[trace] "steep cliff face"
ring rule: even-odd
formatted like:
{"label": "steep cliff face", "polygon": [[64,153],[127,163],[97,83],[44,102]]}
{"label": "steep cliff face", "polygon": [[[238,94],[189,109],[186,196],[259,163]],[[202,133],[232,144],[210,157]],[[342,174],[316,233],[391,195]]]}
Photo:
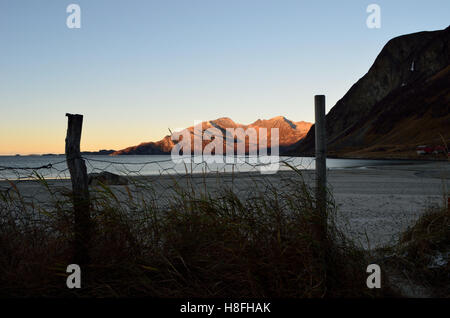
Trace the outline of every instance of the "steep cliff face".
{"label": "steep cliff face", "polygon": [[360,120],[360,124],[352,126],[339,140],[339,145],[343,145],[340,152],[350,157],[362,157],[366,156],[379,157],[416,157],[416,145],[450,145],[450,65],[436,74],[423,81],[418,81],[395,90],[377,104]]}
{"label": "steep cliff face", "polygon": [[[305,122],[293,122],[281,116],[266,120],[259,119],[250,125],[245,125],[237,123],[230,119],[225,117],[210,121],[202,122],[202,131],[204,135],[209,135],[204,131],[210,128],[216,128],[222,133],[223,139],[222,141],[224,145],[222,153],[226,153],[226,128],[241,128],[245,130],[249,128],[254,128],[259,136],[259,129],[263,128],[267,128],[267,138],[266,143],[269,148],[271,145],[271,128],[279,128],[279,139],[280,151],[294,144],[304,137],[309,130],[312,124]],[[171,139],[171,136],[166,136],[161,141],[142,143],[136,146],[129,147],[115,152],[111,155],[155,155],[170,154],[171,151],[175,144]],[[250,144],[250,139],[245,139],[245,149],[246,153],[258,147],[260,141],[255,144]],[[192,126],[187,128],[191,136],[191,151],[194,151],[194,127]],[[205,140],[202,144],[203,149],[209,142]],[[231,146],[233,147],[236,149],[236,144]],[[238,138],[234,140],[237,144]]]}
{"label": "steep cliff face", "polygon": [[[399,129],[403,129],[400,125],[412,125],[409,129],[415,132],[415,142],[426,142],[431,136],[421,138],[420,133],[423,129],[411,119],[417,115],[427,118],[426,113],[441,114],[448,112],[448,74],[445,70],[450,62],[450,27],[444,30],[429,32],[422,32],[401,36],[390,40],[385,46],[366,75],[361,78],[337,103],[326,116],[326,126],[328,142],[328,148],[331,153],[342,154],[347,152],[369,147],[382,142],[381,137],[387,142],[404,144],[408,143],[409,137],[393,139],[385,138]],[[314,125],[305,138],[296,144],[288,153],[294,154],[314,154]],[[445,121],[440,117],[432,116],[427,119],[429,124],[436,121],[434,126],[438,127]],[[444,135],[449,132],[444,129],[438,128]],[[443,73],[436,77],[439,72]],[[425,123],[420,121],[421,126]]]}

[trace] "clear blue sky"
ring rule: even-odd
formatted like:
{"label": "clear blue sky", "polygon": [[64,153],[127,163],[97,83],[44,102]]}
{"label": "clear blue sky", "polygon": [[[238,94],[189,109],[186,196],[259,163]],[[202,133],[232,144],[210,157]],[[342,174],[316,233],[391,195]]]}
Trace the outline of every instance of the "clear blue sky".
{"label": "clear blue sky", "polygon": [[[393,37],[417,31],[443,29],[450,24],[450,0],[410,1],[402,0],[390,1],[211,0],[69,0],[0,0],[0,108],[0,154],[63,152],[67,112],[85,114],[85,122],[82,146],[84,150],[117,149],[147,141],[161,139],[170,129],[194,125],[194,120],[207,120],[225,116],[242,123],[283,115],[294,121],[313,121],[313,95],[327,94],[327,111],[342,97],[355,81],[365,74],[386,42]],[[68,29],[66,25],[66,8],[71,2],[81,6],[81,29]],[[366,25],[366,8],[371,2],[381,6],[381,29],[368,29]]]}

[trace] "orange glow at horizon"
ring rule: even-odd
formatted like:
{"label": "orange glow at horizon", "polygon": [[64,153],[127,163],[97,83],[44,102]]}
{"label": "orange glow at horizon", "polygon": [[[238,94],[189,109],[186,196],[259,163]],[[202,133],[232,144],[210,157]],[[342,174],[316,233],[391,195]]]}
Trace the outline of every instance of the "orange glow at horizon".
{"label": "orange glow at horizon", "polygon": [[[66,127],[50,127],[22,126],[8,130],[0,128],[0,155],[14,155],[18,154],[22,155],[39,154],[63,154],[65,150]],[[111,149],[118,150],[144,142],[153,141],[161,139],[163,134],[144,134],[136,129],[131,129],[127,132],[114,129],[107,131],[95,128],[83,127],[81,146],[81,151],[98,151],[104,149],[110,150]]]}

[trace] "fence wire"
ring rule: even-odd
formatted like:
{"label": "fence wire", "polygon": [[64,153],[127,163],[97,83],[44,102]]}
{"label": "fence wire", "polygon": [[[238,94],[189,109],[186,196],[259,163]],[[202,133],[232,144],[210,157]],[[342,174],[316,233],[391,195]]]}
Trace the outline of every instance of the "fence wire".
{"label": "fence wire", "polygon": [[[189,195],[197,197],[212,197],[223,195],[224,191],[231,191],[242,200],[250,200],[256,196],[272,196],[276,187],[278,196],[293,191],[292,184],[302,184],[306,181],[313,182],[314,173],[303,173],[314,168],[313,158],[281,157],[271,161],[273,171],[262,173],[261,169],[268,166],[267,162],[251,163],[248,157],[235,157],[233,163],[216,163],[192,157],[184,157],[182,162],[175,162],[169,157],[156,156],[149,160],[149,156],[117,156],[113,157],[93,156],[84,156],[89,178],[89,192],[94,205],[101,200],[113,200],[115,205],[130,211],[139,211],[150,202],[160,207],[169,206],[175,195]],[[72,205],[70,200],[72,186],[65,156],[57,156],[53,158],[43,157],[22,157],[19,161],[12,157],[6,164],[0,165],[0,208],[10,214],[21,213],[26,210],[37,219],[50,214],[56,209],[70,209]],[[31,166],[25,166],[28,160]]]}

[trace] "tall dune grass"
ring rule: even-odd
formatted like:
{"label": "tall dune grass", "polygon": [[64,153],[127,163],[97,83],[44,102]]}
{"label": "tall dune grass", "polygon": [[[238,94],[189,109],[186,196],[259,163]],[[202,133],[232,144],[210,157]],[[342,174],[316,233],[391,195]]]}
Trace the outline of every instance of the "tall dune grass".
{"label": "tall dune grass", "polygon": [[311,230],[315,204],[311,190],[298,176],[281,190],[271,186],[263,193],[256,190],[248,198],[242,198],[229,186],[223,185],[217,192],[200,191],[194,187],[181,186],[174,178],[171,199],[163,205],[148,185],[148,190],[138,195],[125,186],[126,199],[119,198],[114,187],[100,185],[92,189],[92,203],[93,237],[90,248],[91,263],[82,270],[82,289],[70,289],[66,288],[66,266],[72,262],[73,218],[69,194],[52,190],[44,180],[38,180],[51,194],[52,200],[45,206],[24,202],[17,188],[0,197],[0,295],[4,297],[128,297],[139,296],[162,297],[238,297],[243,298],[266,297],[380,297],[385,291],[369,290],[366,286],[366,268],[368,264],[364,253],[338,231],[333,221],[336,210],[331,200],[328,206],[328,234],[326,242],[314,242]]}

